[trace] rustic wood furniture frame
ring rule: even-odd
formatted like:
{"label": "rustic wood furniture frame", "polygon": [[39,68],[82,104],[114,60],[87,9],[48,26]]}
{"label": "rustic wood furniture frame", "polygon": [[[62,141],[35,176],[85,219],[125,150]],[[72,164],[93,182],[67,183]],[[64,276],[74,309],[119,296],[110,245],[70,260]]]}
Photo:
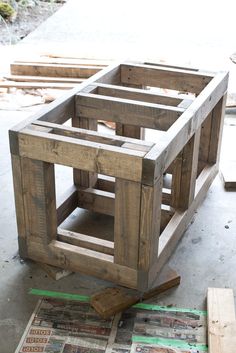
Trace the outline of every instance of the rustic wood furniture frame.
{"label": "rustic wood furniture frame", "polygon": [[[145,291],[151,287],[158,273],[173,251],[217,173],[228,76],[225,72],[211,73],[198,70],[148,63],[124,63],[110,65],[50,104],[45,110],[10,130],[10,137],[20,256],[56,266],[88,274],[129,287]],[[59,225],[78,207],[114,216],[114,238],[110,241],[62,229]],[[54,163],[73,167],[74,184],[61,204],[56,207]],[[98,119],[116,122],[116,135],[104,134],[96,131]],[[158,138],[152,142],[142,140],[144,128],[158,129]],[[71,118],[72,127],[63,124]]]}

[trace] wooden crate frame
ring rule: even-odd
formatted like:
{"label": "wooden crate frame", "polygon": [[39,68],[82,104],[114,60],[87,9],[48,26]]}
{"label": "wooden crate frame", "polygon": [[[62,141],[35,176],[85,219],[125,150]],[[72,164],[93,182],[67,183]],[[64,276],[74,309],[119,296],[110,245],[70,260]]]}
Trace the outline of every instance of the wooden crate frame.
{"label": "wooden crate frame", "polygon": [[[198,206],[202,202],[211,183],[217,173],[228,77],[227,72],[207,73],[199,70],[155,64],[125,62],[111,65],[99,72],[52,103],[45,109],[31,118],[10,130],[10,139],[20,255],[38,261],[91,275],[144,291],[150,288],[158,273],[172,253]],[[114,242],[62,229],[59,225],[78,207],[114,216]],[[60,204],[56,206],[54,171],[54,163],[72,167],[74,171],[74,184]],[[116,125],[116,136],[106,135],[96,131],[98,119],[114,121]],[[142,140],[144,127],[158,130],[157,142],[150,142]],[[73,128],[62,125],[71,118]],[[146,87],[158,87],[163,90],[150,89]],[[165,185],[169,178],[172,187]]]}

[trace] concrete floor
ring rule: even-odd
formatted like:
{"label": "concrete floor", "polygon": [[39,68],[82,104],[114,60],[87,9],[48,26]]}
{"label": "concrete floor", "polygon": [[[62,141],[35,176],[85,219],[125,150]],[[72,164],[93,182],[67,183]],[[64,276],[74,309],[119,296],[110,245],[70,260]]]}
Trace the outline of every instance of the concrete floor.
{"label": "concrete floor", "polygon": [[[8,137],[8,129],[29,115],[27,111],[0,111],[0,183],[1,187],[0,208],[0,238],[1,242],[0,253],[0,353],[12,353],[17,345],[38,299],[28,294],[29,288],[36,288],[63,291],[74,293],[89,294],[109,283],[79,274],[74,274],[57,282],[52,280],[32,261],[23,262],[17,254],[17,231],[16,227]],[[206,291],[208,286],[221,287],[232,287],[236,291],[236,192],[226,192],[218,176],[213,183],[203,203],[196,213],[193,221],[178,246],[169,263],[182,277],[181,285],[155,300],[159,304],[193,308],[205,308]],[[76,40],[82,56],[98,56],[99,54],[105,58],[118,57],[118,53],[137,54],[141,42],[148,51],[148,57],[152,57],[152,52],[147,49],[153,46],[153,40],[149,40],[145,44],[145,37],[140,27],[145,28],[144,22],[148,23],[149,14],[152,20],[148,29],[153,39],[156,29],[153,23],[156,13],[152,11],[144,12],[144,4],[139,10],[139,15],[135,17],[132,4],[120,2],[118,7],[108,5],[107,1],[89,1],[83,2],[71,0],[65,7],[64,13],[59,11],[55,16],[55,23],[51,18],[34,33],[24,40],[21,46],[32,45],[36,43],[58,46],[59,40],[66,40],[68,45],[74,45]],[[187,36],[186,42],[190,49],[189,58],[183,61],[197,61],[193,54],[197,52],[198,41],[202,44],[201,49],[208,48],[208,53],[220,52],[219,48],[223,41],[221,35],[217,43],[208,35],[203,42],[203,33],[206,28],[206,23],[197,38],[197,29],[193,27],[194,41],[190,43],[191,36]],[[236,125],[236,115],[229,115],[225,122],[223,138],[222,162],[226,162],[236,149],[235,141]],[[163,40],[158,42],[162,50],[160,56],[173,58],[172,62],[181,58],[175,50],[166,53]],[[233,49],[229,40],[224,42],[221,58],[225,58]],[[180,24],[178,35],[180,46],[184,47],[182,39],[185,35],[185,27],[178,17]],[[170,21],[175,19],[171,13],[166,25],[170,26]],[[79,3],[78,12],[71,12],[73,7]],[[112,47],[112,55],[108,56],[107,46]],[[157,18],[164,24],[163,18],[159,12]],[[170,41],[172,37],[168,31],[166,39]],[[167,14],[168,6],[164,5],[163,12]],[[112,29],[106,36],[105,32],[108,28]],[[100,16],[94,23],[96,16],[99,12]],[[133,26],[127,24],[132,19]],[[109,18],[109,12],[115,16]],[[176,27],[171,26],[172,33]],[[218,20],[219,12],[215,12]],[[94,34],[98,26],[100,30]],[[208,66],[210,61],[205,58]],[[119,32],[114,29],[119,27]],[[233,11],[229,11],[230,17]],[[121,50],[125,44],[125,50]],[[132,52],[128,48],[133,47]],[[189,18],[188,24],[192,23]],[[221,26],[223,32],[225,27]],[[158,56],[155,52],[153,56]],[[145,1],[146,5],[150,2]]]}

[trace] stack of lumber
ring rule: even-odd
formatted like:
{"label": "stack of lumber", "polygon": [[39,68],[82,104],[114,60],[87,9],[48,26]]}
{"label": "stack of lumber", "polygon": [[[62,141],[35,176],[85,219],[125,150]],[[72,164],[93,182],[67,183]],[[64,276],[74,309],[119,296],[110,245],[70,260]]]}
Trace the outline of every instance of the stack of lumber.
{"label": "stack of lumber", "polygon": [[4,76],[0,83],[0,87],[5,88],[35,89],[42,88],[65,89],[70,89],[79,84],[105,67],[109,64],[109,62],[100,60],[92,59],[68,58],[57,57],[55,58],[48,56],[40,56],[30,60],[19,59],[10,64],[10,70],[11,74]]}

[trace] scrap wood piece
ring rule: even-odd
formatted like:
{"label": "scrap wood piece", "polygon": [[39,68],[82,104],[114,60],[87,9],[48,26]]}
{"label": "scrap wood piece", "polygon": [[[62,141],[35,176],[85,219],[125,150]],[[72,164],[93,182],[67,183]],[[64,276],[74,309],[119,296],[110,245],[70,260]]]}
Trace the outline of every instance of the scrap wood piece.
{"label": "scrap wood piece", "polygon": [[208,288],[207,298],[208,316],[208,339],[209,353],[235,353],[236,341],[236,323],[235,308],[233,291],[232,289],[218,288]]}
{"label": "scrap wood piece", "polygon": [[42,263],[38,262],[39,266],[53,279],[56,280],[58,280],[67,276],[73,273],[72,271],[67,270],[57,267]]}
{"label": "scrap wood piece", "polygon": [[221,175],[224,183],[224,187],[227,189],[235,189],[236,187],[236,161],[230,161],[223,165],[221,167]]}
{"label": "scrap wood piece", "polygon": [[4,79],[9,81],[22,82],[38,82],[65,83],[80,83],[85,81],[85,79],[79,78],[73,78],[67,77],[69,78],[59,77],[54,77],[42,76],[38,76],[18,75],[12,75],[8,74],[10,75],[4,75]]}
{"label": "scrap wood piece", "polygon": [[0,83],[0,87],[7,88],[29,89],[45,88],[62,89],[70,89],[74,87],[77,83],[68,83],[48,82],[23,82],[5,81],[1,81]]}
{"label": "scrap wood piece", "polygon": [[172,269],[166,266],[163,270],[160,276],[156,282],[154,287],[149,291],[143,294],[137,291],[132,291],[125,288],[118,287],[106,288],[98,292],[91,296],[91,300],[90,302],[93,308],[105,319],[124,310],[137,303],[141,300],[146,300],[151,298],[175,286],[179,285],[180,281],[180,276]]}

